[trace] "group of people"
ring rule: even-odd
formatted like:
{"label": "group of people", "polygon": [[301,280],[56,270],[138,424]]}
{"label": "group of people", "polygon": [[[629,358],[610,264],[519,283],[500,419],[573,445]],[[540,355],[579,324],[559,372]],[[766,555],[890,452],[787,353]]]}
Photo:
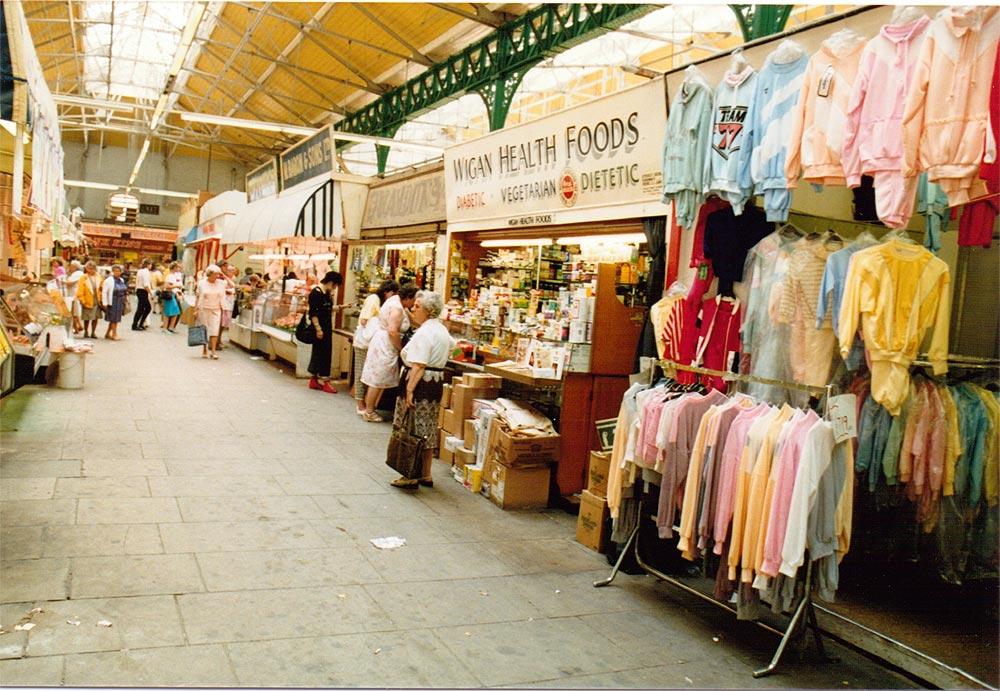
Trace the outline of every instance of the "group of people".
{"label": "group of people", "polygon": [[[61,257],[52,258],[52,276],[65,299],[73,321],[73,332],[87,338],[97,338],[97,323],[103,318],[108,324],[103,338],[119,341],[118,327],[127,311],[128,278],[122,265],[116,264],[102,277],[95,261],[74,259],[66,263]],[[152,311],[152,300],[156,299],[161,309],[161,331],[173,333],[179,319],[184,277],[179,262],[154,268],[152,260],[145,259],[136,274],[136,290],[138,305],[133,318],[132,330],[141,331],[147,328],[146,322]]]}
{"label": "group of people", "polygon": [[383,422],[376,409],[385,391],[392,389],[398,390],[394,414],[394,425],[402,425],[406,414],[412,411],[413,433],[425,439],[421,478],[401,478],[390,484],[401,489],[416,489],[420,486],[432,487],[431,464],[437,448],[438,413],[444,384],[444,369],[450,357],[454,342],[447,328],[440,319],[444,306],[442,296],[429,291],[420,291],[412,284],[401,286],[393,280],[386,280],[363,303],[354,340],[354,359],[356,412],[367,422]]}

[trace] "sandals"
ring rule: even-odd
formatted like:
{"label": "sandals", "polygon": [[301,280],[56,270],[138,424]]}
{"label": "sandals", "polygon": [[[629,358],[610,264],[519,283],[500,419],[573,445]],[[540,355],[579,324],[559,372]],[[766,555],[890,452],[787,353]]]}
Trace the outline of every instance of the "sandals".
{"label": "sandals", "polygon": [[409,480],[404,478],[400,478],[390,483],[391,486],[401,489],[405,489],[414,490],[418,489],[420,485],[419,481],[415,480]]}
{"label": "sandals", "polygon": [[212,352],[214,353],[210,353],[210,358],[214,360],[218,360],[219,358],[218,353]]}
{"label": "sandals", "polygon": [[375,423],[379,423],[384,422],[383,418],[382,418],[374,412],[372,413],[365,412],[362,417],[365,422]]}

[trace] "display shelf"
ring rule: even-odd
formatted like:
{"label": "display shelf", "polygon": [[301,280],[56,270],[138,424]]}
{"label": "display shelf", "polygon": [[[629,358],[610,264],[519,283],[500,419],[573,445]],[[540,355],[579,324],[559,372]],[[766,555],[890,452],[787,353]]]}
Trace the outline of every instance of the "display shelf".
{"label": "display shelf", "polygon": [[562,384],[562,380],[558,380],[549,378],[539,378],[527,373],[487,364],[482,368],[485,373],[501,377],[517,383],[536,388],[559,388]]}

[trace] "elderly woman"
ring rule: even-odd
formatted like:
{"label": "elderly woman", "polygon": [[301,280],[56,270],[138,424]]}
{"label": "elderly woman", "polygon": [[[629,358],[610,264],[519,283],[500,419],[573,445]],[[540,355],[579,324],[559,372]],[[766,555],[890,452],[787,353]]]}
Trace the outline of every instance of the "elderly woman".
{"label": "elderly woman", "polygon": [[108,328],[105,334],[105,338],[111,340],[121,340],[118,334],[118,326],[124,313],[128,287],[122,275],[123,270],[121,265],[114,264],[110,275],[104,280],[101,292],[101,304],[108,324]]}
{"label": "elderly woman", "polygon": [[394,280],[385,280],[374,293],[368,295],[363,304],[358,317],[358,324],[353,341],[354,362],[353,367],[355,380],[354,387],[354,395],[356,402],[356,411],[358,415],[364,415],[366,411],[365,400],[367,389],[361,380],[370,341],[378,325],[378,316],[381,305],[389,298],[398,293],[400,287]]}
{"label": "elderly woman", "polygon": [[437,447],[438,414],[443,388],[443,371],[448,361],[453,345],[453,340],[446,327],[439,319],[444,306],[442,296],[429,291],[421,291],[417,296],[411,312],[412,320],[418,327],[400,354],[404,365],[402,383],[405,388],[405,395],[397,399],[394,420],[394,424],[401,424],[403,416],[408,409],[413,409],[413,433],[426,439],[421,479],[410,479],[402,478],[390,483],[395,487],[407,489],[417,489],[420,485],[432,487],[431,466]]}
{"label": "elderly woman", "polygon": [[222,277],[220,268],[215,265],[209,265],[205,270],[204,278],[199,281],[195,308],[198,314],[198,323],[206,327],[209,342],[203,349],[202,357],[218,360],[217,348],[220,335],[224,302],[228,285]]}
{"label": "elderly woman", "polygon": [[80,308],[80,317],[82,321],[84,337],[96,338],[96,328],[101,316],[102,307],[101,302],[101,280],[97,272],[96,264],[92,261],[88,261],[84,267],[84,274],[77,284],[76,301]]}
{"label": "elderly woman", "polygon": [[399,293],[387,299],[379,310],[378,327],[371,339],[361,379],[362,383],[369,387],[365,399],[366,408],[362,419],[368,422],[383,422],[382,418],[374,412],[385,390],[397,387],[400,379],[398,358],[402,345],[402,334],[409,329],[409,319],[406,311],[413,305],[417,290],[415,286],[410,284],[399,289]]}
{"label": "elderly woman", "polygon": [[308,318],[315,330],[315,340],[312,345],[310,360],[307,371],[313,375],[309,383],[309,388],[336,395],[337,389],[330,382],[332,351],[333,326],[332,319],[334,306],[332,297],[336,288],[342,284],[341,273],[334,271],[328,271],[317,285],[310,290],[308,300]]}

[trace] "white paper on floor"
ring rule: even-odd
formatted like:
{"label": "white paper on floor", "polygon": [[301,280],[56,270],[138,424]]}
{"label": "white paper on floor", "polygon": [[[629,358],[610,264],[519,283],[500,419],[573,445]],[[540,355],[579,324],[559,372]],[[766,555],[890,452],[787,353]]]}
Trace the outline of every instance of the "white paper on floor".
{"label": "white paper on floor", "polygon": [[389,550],[404,546],[407,541],[403,538],[393,536],[391,537],[372,538],[370,541],[376,548]]}
{"label": "white paper on floor", "polygon": [[105,627],[111,627],[113,623],[107,620],[99,620],[96,625],[98,626]]}
{"label": "white paper on floor", "polygon": [[34,623],[27,623],[15,625],[14,630],[17,631],[29,631],[36,626]]}

